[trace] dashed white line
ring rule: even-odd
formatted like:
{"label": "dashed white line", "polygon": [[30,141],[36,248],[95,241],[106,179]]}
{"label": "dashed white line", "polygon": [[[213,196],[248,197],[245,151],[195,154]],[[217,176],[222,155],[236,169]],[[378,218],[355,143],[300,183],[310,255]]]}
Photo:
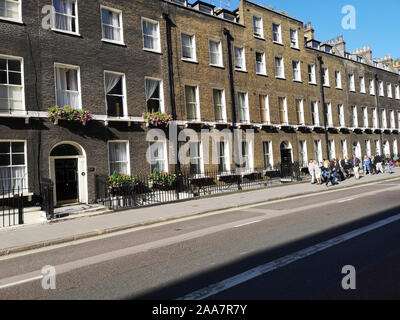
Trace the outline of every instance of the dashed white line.
{"label": "dashed white line", "polygon": [[5,284],[7,285],[2,285],[0,286],[0,290],[3,289],[15,286],[26,283],[31,282],[42,279],[44,276],[42,275],[31,278],[27,279],[26,279],[19,281],[11,283]]}
{"label": "dashed white line", "polygon": [[353,198],[349,198],[351,199],[347,199],[338,201],[338,203],[342,203],[354,200]]}
{"label": "dashed white line", "polygon": [[235,226],[234,228],[237,228],[253,224],[260,222],[262,220],[256,220],[258,221],[254,221],[250,222]]}

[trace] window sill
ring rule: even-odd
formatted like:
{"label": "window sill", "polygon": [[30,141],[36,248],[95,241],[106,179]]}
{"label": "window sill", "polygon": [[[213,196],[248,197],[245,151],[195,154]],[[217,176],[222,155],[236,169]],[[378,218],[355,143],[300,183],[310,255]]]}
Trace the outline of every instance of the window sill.
{"label": "window sill", "polygon": [[315,82],[309,82],[309,85],[312,85],[317,86],[317,83]]}
{"label": "window sill", "polygon": [[71,32],[69,31],[63,30],[52,28],[51,29],[52,31],[56,33],[63,34],[71,36],[79,37],[80,38],[84,38],[78,33]]}
{"label": "window sill", "polygon": [[247,70],[245,70],[235,69],[236,72],[247,73],[248,73]]}
{"label": "window sill", "polygon": [[330,85],[323,85],[323,87],[330,88]]}
{"label": "window sill", "polygon": [[293,82],[300,83],[304,83],[302,82],[304,81],[300,80],[293,79]]}
{"label": "window sill", "polygon": [[282,42],[273,41],[273,43],[281,46],[285,46],[284,45]]}
{"label": "window sill", "polygon": [[286,78],[285,77],[275,76],[276,79],[282,80],[286,80]]}
{"label": "window sill", "polygon": [[254,38],[259,40],[266,41],[264,37],[260,36],[254,35]]}
{"label": "window sill", "polygon": [[295,50],[300,51],[300,48],[299,47],[295,47],[291,46],[290,48]]}
{"label": "window sill", "polygon": [[224,69],[226,68],[222,65],[223,66],[219,65],[210,64],[210,66],[216,68],[220,69]]}
{"label": "window sill", "polygon": [[146,51],[152,53],[158,54],[162,54],[163,53],[159,50],[144,48],[143,47],[143,51]]}
{"label": "window sill", "polygon": [[119,46],[123,47],[127,47],[125,43],[123,42],[117,42],[112,40],[106,39],[102,39],[101,41],[105,43],[106,43]]}
{"label": "window sill", "polygon": [[198,64],[200,63],[196,60],[189,59],[185,58],[180,59],[185,62],[196,64]]}
{"label": "window sill", "polygon": [[267,77],[269,76],[265,73],[256,73],[257,76]]}
{"label": "window sill", "polygon": [[4,17],[0,17],[0,21],[8,22],[21,25],[24,25],[23,21],[18,19],[18,20],[8,18]]}

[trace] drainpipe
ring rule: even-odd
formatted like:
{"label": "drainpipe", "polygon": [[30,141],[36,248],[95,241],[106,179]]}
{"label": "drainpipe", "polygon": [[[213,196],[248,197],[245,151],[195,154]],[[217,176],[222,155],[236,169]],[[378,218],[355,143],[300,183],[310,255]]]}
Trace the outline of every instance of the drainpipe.
{"label": "drainpipe", "polygon": [[[170,98],[171,111],[173,120],[178,120],[177,115],[176,105],[175,98],[174,73],[173,68],[173,59],[172,42],[172,38],[171,31],[173,24],[170,19],[168,14],[164,13],[163,16],[165,20],[166,26],[166,41],[167,45],[168,65],[169,84]],[[176,154],[175,173],[181,173],[181,165],[179,159],[179,141],[176,141],[176,151],[175,149]],[[179,130],[177,130],[177,138],[179,135]]]}
{"label": "drainpipe", "polygon": [[323,108],[324,122],[324,126],[326,145],[327,159],[331,160],[330,157],[330,150],[328,133],[327,126],[327,107],[325,101],[325,96],[323,80],[323,69],[322,64],[323,66],[323,61],[321,56],[318,56],[319,65],[320,73],[320,79],[321,95]]}

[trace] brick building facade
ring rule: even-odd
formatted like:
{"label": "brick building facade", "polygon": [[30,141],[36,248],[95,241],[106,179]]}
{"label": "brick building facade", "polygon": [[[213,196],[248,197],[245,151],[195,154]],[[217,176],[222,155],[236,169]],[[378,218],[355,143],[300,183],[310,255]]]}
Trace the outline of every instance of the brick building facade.
{"label": "brick building facade", "polygon": [[[57,0],[16,1],[6,0],[8,11],[0,9],[0,55],[3,93],[0,108],[0,151],[3,186],[20,185],[36,196],[40,194],[39,181],[48,177],[61,189],[69,173],[77,179],[74,199],[62,199],[56,192],[55,201],[60,204],[66,201],[92,202],[95,198],[95,175],[109,175],[116,168],[127,173],[150,172],[153,167],[145,158],[150,143],[145,139],[149,130],[142,116],[144,112],[155,108],[175,116],[180,130],[187,128],[199,133],[204,129],[254,130],[254,138],[239,151],[246,159],[247,170],[271,170],[284,160],[305,163],[308,159],[337,158],[355,153],[359,156],[376,153],[397,155],[400,118],[400,76],[390,57],[373,61],[369,47],[349,53],[341,37],[322,43],[315,40],[312,26],[287,15],[245,0],[241,0],[238,9],[232,12],[219,9],[199,1],[192,5],[180,0],[61,1]],[[93,114],[94,120],[84,126],[64,121],[54,124],[47,120],[47,109],[62,101],[72,102]],[[207,163],[210,159],[204,159],[204,145],[192,149],[196,172],[222,166]],[[171,146],[166,142],[158,151],[157,166],[167,171],[176,170],[167,157]],[[234,169],[233,152],[228,148],[221,158],[227,168]],[[48,5],[55,5],[54,19],[48,19]],[[18,182],[23,172],[23,182]],[[210,144],[210,152],[216,147]]]}

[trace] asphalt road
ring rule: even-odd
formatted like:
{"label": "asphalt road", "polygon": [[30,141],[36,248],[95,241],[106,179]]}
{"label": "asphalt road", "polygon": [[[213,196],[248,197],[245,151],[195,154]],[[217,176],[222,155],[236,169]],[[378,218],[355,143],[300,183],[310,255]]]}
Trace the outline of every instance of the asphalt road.
{"label": "asphalt road", "polygon": [[[0,258],[0,299],[160,299],[199,298],[224,300],[249,299],[394,299],[400,298],[400,179],[320,194],[261,204],[174,221],[100,237]],[[342,268],[347,265],[354,266],[356,274],[356,290],[344,290],[341,285],[343,277]],[[47,265],[56,267],[56,289],[42,289],[42,268]]]}

